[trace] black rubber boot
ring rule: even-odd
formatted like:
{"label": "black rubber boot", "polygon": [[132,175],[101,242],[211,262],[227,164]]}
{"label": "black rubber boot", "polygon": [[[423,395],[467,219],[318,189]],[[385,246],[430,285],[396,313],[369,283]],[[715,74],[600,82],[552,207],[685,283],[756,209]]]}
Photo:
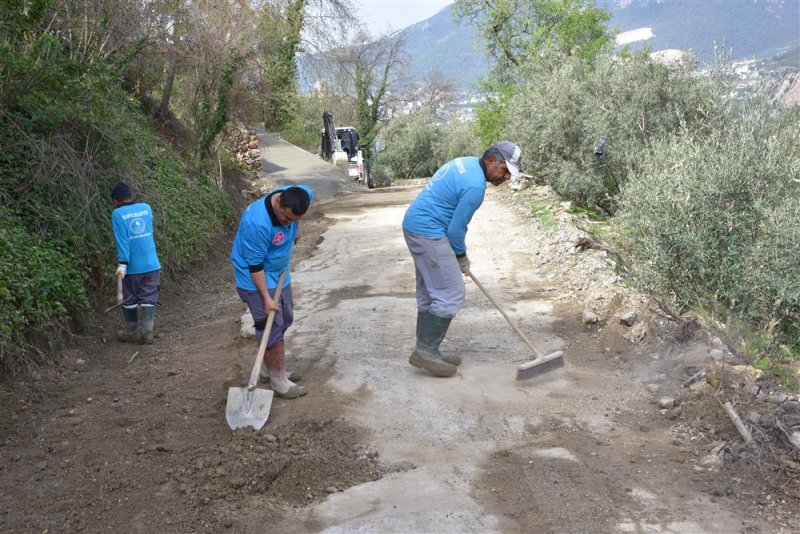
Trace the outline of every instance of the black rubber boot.
{"label": "black rubber boot", "polygon": [[125,324],[125,328],[117,330],[117,338],[123,342],[134,343],[139,342],[140,338],[138,330],[138,317],[137,308],[123,308],[122,310]]}
{"label": "black rubber boot", "polygon": [[457,366],[446,362],[437,355],[437,350],[444,338],[452,318],[442,318],[425,311],[419,317],[417,341],[416,346],[409,359],[411,365],[425,370],[438,377],[450,377],[457,373]]}
{"label": "black rubber boot", "polygon": [[149,344],[154,344],[154,314],[155,306],[142,306],[142,314],[143,336],[142,343]]}
{"label": "black rubber boot", "polygon": [[[446,355],[441,352],[437,346],[435,352],[436,356],[440,359],[455,366],[459,366],[462,362],[461,357],[457,355]],[[420,330],[422,322],[422,316],[427,312],[418,312],[417,321],[417,336],[419,339]]]}

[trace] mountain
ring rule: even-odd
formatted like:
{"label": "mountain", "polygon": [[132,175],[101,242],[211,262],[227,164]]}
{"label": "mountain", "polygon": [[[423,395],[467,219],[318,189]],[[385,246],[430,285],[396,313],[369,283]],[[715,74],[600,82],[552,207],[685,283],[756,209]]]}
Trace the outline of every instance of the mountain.
{"label": "mountain", "polygon": [[432,71],[437,70],[453,81],[457,87],[467,90],[481,77],[489,71],[489,61],[483,50],[476,28],[470,25],[458,25],[453,19],[452,6],[448,6],[429,19],[410,26],[403,30],[406,40],[406,50],[415,79],[422,80]]}
{"label": "mountain", "polygon": [[755,57],[764,57],[782,52],[787,46],[800,42],[800,0],[702,0],[692,1],[670,0],[604,0],[598,3],[613,14],[610,25],[624,32],[640,28],[650,28],[653,36],[646,41],[654,50],[669,49],[693,50],[701,61],[709,62],[713,61],[716,45],[718,52],[729,51],[733,60]]}
{"label": "mountain", "polygon": [[[693,50],[702,62],[712,62],[716,43],[719,52],[729,49],[732,60],[756,57],[761,58],[776,54],[800,43],[800,0],[600,0],[596,3],[613,14],[609,25],[630,37],[643,36],[647,39],[628,42],[627,46],[635,48],[648,43],[654,51],[666,49]],[[432,17],[405,29],[407,48],[414,77],[420,80],[435,67],[464,90],[468,92],[476,79],[488,72],[489,64],[475,28],[468,25],[458,25],[453,19],[451,5]]]}

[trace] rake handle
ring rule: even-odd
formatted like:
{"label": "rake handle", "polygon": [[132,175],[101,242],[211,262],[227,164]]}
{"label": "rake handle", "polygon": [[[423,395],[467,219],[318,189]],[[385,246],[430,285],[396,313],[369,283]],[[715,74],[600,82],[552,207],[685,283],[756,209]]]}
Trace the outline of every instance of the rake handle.
{"label": "rake handle", "polygon": [[[256,387],[260,371],[263,361],[269,336],[274,320],[276,314],[275,310],[269,312],[266,325],[261,340],[256,358],[247,387],[247,391],[253,391]],[[277,303],[279,302],[284,280],[289,267],[286,268],[279,277],[273,299]]]}
{"label": "rake handle", "polygon": [[541,356],[532,343],[524,333],[512,320],[505,312],[498,303],[488,292],[471,271],[467,274],[477,286],[494,306],[498,310],[515,332],[528,347],[537,359],[541,357]]}

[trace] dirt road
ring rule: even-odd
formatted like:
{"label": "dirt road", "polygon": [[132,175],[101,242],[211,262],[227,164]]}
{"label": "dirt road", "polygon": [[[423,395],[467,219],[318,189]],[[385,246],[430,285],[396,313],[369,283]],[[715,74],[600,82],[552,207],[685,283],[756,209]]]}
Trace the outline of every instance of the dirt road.
{"label": "dirt road", "polygon": [[[567,292],[547,276],[548,264],[535,257],[542,238],[492,190],[471,224],[467,241],[475,274],[544,351],[563,349],[568,361],[563,369],[525,383],[514,382],[515,365],[527,357],[526,349],[487,300],[469,282],[466,305],[453,324],[442,350],[460,353],[465,361],[454,379],[434,379],[407,364],[415,328],[413,267],[398,225],[417,189],[394,189],[326,198],[306,217],[293,271],[297,319],[286,342],[291,367],[303,371],[307,397],[274,403],[269,422],[261,432],[228,430],[223,413],[228,386],[245,384],[255,352],[254,341],[239,339],[239,317],[245,308],[236,295],[227,258],[229,239],[220,243],[218,254],[189,278],[168,287],[158,311],[159,338],[154,346],[127,346],[112,340],[115,317],[99,325],[54,365],[0,382],[0,531],[9,532],[401,532],[789,532],[798,528],[797,517],[746,492],[749,482],[698,464],[712,441],[728,430],[708,428],[705,435],[689,424],[691,403],[676,420],[662,416],[653,393],[671,383],[665,356],[646,344],[635,345],[580,323],[580,309],[561,298]],[[332,191],[350,187],[332,172]]]}

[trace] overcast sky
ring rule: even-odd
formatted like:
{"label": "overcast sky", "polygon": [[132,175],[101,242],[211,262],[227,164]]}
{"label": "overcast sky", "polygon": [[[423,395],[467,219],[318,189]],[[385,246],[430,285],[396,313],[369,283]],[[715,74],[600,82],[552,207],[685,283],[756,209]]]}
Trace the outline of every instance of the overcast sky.
{"label": "overcast sky", "polygon": [[376,34],[382,34],[390,30],[398,30],[431,17],[454,0],[354,0],[361,13],[361,16],[368,25],[371,33]]}

